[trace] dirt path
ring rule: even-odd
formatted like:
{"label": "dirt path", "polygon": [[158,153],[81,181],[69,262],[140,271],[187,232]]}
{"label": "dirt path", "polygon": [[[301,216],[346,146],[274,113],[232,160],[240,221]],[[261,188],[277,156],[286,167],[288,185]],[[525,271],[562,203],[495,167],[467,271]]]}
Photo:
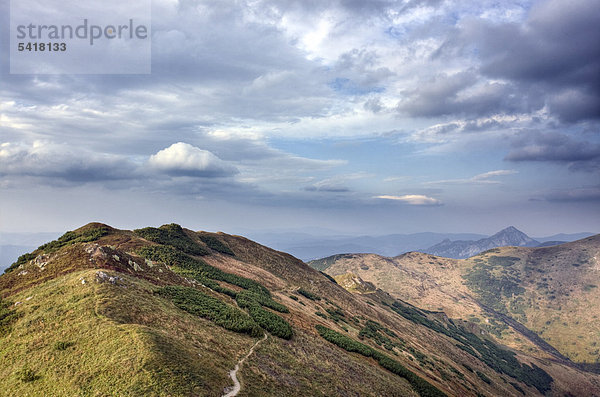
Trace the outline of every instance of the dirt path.
{"label": "dirt path", "polygon": [[225,388],[224,393],[222,397],[232,397],[237,396],[241,389],[240,381],[237,378],[237,372],[239,371],[240,367],[243,363],[253,352],[256,346],[263,341],[267,339],[267,334],[266,331],[263,338],[255,343],[251,348],[247,355],[243,357],[229,373],[230,378],[232,379],[234,383],[233,388],[229,387]]}

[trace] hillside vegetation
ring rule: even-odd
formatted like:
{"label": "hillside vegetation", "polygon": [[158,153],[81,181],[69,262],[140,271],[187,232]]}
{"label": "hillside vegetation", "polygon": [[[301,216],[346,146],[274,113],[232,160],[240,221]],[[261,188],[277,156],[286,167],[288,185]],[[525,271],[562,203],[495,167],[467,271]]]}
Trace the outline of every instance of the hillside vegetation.
{"label": "hillside vegetation", "polygon": [[[600,296],[597,292],[600,285],[600,236],[593,236],[582,240],[557,246],[540,248],[510,247],[495,248],[464,260],[454,260],[414,252],[391,258],[368,254],[346,254],[310,263],[321,269],[326,264],[326,273],[339,278],[350,272],[399,298],[426,309],[443,311],[453,318],[465,320],[486,331],[497,340],[523,350],[560,356],[581,363],[600,363]],[[538,341],[531,347],[529,341],[534,339]],[[524,332],[519,331],[519,322]],[[528,339],[526,329],[531,332]]]}
{"label": "hillside vegetation", "polygon": [[[470,331],[467,324],[449,324],[450,319],[412,307],[362,282],[364,294],[351,294],[332,279],[289,255],[269,249],[244,238],[220,233],[194,232],[173,224],[131,231],[119,230],[100,224],[88,224],[20,258],[0,279],[0,395],[23,395],[216,396],[232,383],[227,374],[264,333],[268,335],[241,367],[242,395],[353,395],[370,396],[393,395],[538,395],[551,392],[600,393],[598,377],[576,370],[564,364],[524,352],[513,353]],[[502,359],[500,364],[488,358],[491,354]]]}

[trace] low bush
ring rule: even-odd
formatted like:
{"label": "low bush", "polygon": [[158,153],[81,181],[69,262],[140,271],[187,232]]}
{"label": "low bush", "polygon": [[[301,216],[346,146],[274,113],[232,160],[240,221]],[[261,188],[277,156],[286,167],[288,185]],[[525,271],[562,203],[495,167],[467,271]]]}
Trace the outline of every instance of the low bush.
{"label": "low bush", "polygon": [[[239,307],[248,309],[251,318],[263,328],[274,335],[286,339],[290,339],[292,336],[292,329],[289,323],[281,317],[262,308],[261,306],[265,301],[265,297],[251,291],[242,291],[236,295],[236,301]],[[275,302],[271,298],[267,298],[265,302],[274,303],[279,311],[289,311],[286,307]]]}
{"label": "low bush", "polygon": [[446,394],[422,378],[418,376],[398,362],[392,359],[370,347],[354,340],[347,336],[320,325],[316,325],[316,329],[323,338],[349,352],[355,352],[367,357],[373,357],[380,365],[393,373],[406,379],[420,396],[427,397],[435,397],[446,396]]}
{"label": "low bush", "polygon": [[225,272],[208,264],[202,260],[197,258],[193,258],[168,246],[146,246],[138,250],[138,254],[148,259],[162,262],[166,264],[183,270],[185,274],[198,280],[209,279],[223,281],[227,282],[245,289],[251,290],[263,295],[270,296],[270,292],[265,287],[253,280]]}
{"label": "low bush", "polygon": [[90,228],[82,232],[68,231],[56,240],[52,241],[41,246],[37,249],[47,253],[54,252],[60,248],[69,245],[81,242],[89,242],[94,241],[110,233],[110,228],[103,226],[100,227]]}
{"label": "low bush", "polygon": [[164,225],[159,228],[148,227],[134,230],[136,234],[145,239],[156,243],[170,246],[191,255],[208,255],[209,251],[204,248],[187,235],[180,225],[172,223],[173,224]]}
{"label": "low bush", "polygon": [[321,299],[322,298],[313,293],[302,288],[300,288],[296,291],[308,299],[315,301],[320,301]]}
{"label": "low bush", "polygon": [[283,339],[290,340],[293,334],[292,329],[289,323],[278,315],[264,309],[257,304],[248,307],[250,317],[260,326],[272,334]]}
{"label": "low bush", "polygon": [[550,389],[553,379],[550,375],[540,368],[534,365],[530,366],[519,362],[516,358],[514,353],[508,350],[503,349],[490,340],[480,338],[476,335],[464,329],[453,324],[443,324],[436,320],[429,319],[424,311],[400,302],[396,301],[389,307],[394,311],[409,320],[415,323],[420,324],[432,330],[445,335],[459,342],[456,346],[470,354],[498,373],[505,374],[537,389],[543,394]]}
{"label": "low bush", "polygon": [[479,371],[476,371],[476,375],[483,381],[488,384],[491,384],[492,382],[490,378],[483,373]]}
{"label": "low bush", "polygon": [[36,374],[33,370],[27,367],[23,367],[22,369],[18,371],[16,375],[20,381],[27,383],[32,382],[39,379],[41,377],[40,376]]}
{"label": "low bush", "polygon": [[12,324],[21,316],[11,308],[13,307],[11,302],[6,301],[0,298],[0,337],[4,336],[10,333],[12,328]]}
{"label": "low bush", "polygon": [[178,307],[190,313],[209,320],[222,327],[235,332],[244,333],[254,336],[261,336],[263,332],[253,319],[240,310],[218,299],[203,293],[193,288],[176,286],[167,286],[156,290],[158,294],[169,299]]}
{"label": "low bush", "polygon": [[104,226],[89,228],[81,232],[71,231],[67,232],[57,239],[40,246],[33,252],[22,255],[3,272],[8,273],[13,271],[21,265],[33,259],[37,256],[34,252],[40,252],[48,254],[55,252],[62,247],[82,242],[89,242],[94,241],[110,233],[110,228]]}
{"label": "low bush", "polygon": [[199,239],[207,245],[211,249],[221,253],[233,256],[235,255],[228,245],[227,245],[216,237],[212,235],[208,234],[199,234]]}
{"label": "low bush", "polygon": [[18,259],[7,268],[4,271],[4,273],[8,273],[14,270],[21,265],[26,263],[35,258],[37,255],[33,253],[27,253],[18,257]]}
{"label": "low bush", "polygon": [[66,350],[70,347],[74,345],[74,343],[72,342],[61,341],[57,341],[54,345],[54,350],[60,351],[64,351]]}

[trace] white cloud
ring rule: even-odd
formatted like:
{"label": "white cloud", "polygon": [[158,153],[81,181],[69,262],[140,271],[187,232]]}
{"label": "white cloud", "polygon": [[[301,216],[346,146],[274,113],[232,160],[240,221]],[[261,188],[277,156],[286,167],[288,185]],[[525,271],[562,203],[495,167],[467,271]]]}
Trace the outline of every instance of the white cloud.
{"label": "white cloud", "polygon": [[435,206],[442,205],[441,201],[437,199],[423,195],[416,195],[403,195],[402,196],[386,195],[375,196],[374,198],[382,199],[387,200],[399,201],[410,205],[431,206]]}
{"label": "white cloud", "polygon": [[178,142],[166,148],[149,157],[148,164],[152,167],[171,175],[178,176],[215,177],[231,176],[238,172],[235,167],[222,160],[209,151],[201,149],[186,143]]}
{"label": "white cloud", "polygon": [[469,178],[457,179],[452,179],[433,181],[424,183],[427,185],[444,184],[500,184],[501,182],[492,178],[499,176],[513,175],[519,172],[515,170],[495,170],[480,174],[479,174]]}

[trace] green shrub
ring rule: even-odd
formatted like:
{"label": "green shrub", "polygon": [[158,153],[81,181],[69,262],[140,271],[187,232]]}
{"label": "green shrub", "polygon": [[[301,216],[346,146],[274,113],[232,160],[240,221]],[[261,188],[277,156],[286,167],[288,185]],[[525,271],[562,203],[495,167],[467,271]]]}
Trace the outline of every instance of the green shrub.
{"label": "green shrub", "polygon": [[319,296],[302,288],[300,288],[296,291],[308,299],[315,301],[319,301],[322,299]]}
{"label": "green shrub", "polygon": [[363,339],[364,338],[372,339],[376,344],[382,346],[388,350],[392,350],[396,347],[401,347],[402,345],[394,342],[387,336],[384,333],[392,337],[398,337],[395,333],[387,328],[376,322],[371,320],[367,320],[367,322],[364,326],[359,333],[359,338]]}
{"label": "green shrub", "polygon": [[147,246],[141,248],[138,252],[138,254],[148,259],[162,262],[170,266],[177,267],[173,270],[183,271],[186,276],[192,277],[200,281],[207,279],[224,281],[242,288],[251,290],[263,295],[270,296],[270,292],[265,287],[253,280],[225,272],[208,264],[202,260],[197,258],[193,258],[168,246]]}
{"label": "green shrub", "polygon": [[[145,246],[137,252],[142,256],[151,260],[163,262],[171,267],[176,272],[186,277],[193,278],[205,286],[217,292],[225,294],[235,299],[239,307],[247,309],[253,321],[254,326],[258,325],[276,336],[286,339],[292,338],[292,328],[284,319],[271,312],[264,310],[262,306],[287,314],[290,310],[284,305],[273,300],[269,290],[256,281],[229,273],[212,266],[200,259],[192,257],[175,249],[171,246]],[[238,332],[254,332],[253,328],[238,318],[232,324],[223,319],[223,313],[230,315],[226,308],[230,306],[215,298],[207,296],[192,288],[185,290],[176,290],[171,287],[164,287],[172,289],[162,289],[160,293],[168,295],[180,308],[209,319],[220,325]],[[235,285],[245,290],[237,292],[220,285],[215,280],[222,281]],[[208,312],[211,308],[220,312],[213,315]],[[237,322],[241,322],[242,326],[240,331]],[[243,313],[236,309],[238,313]]]}
{"label": "green shrub", "polygon": [[293,334],[290,324],[285,320],[279,316],[269,311],[265,310],[256,303],[248,308],[250,317],[264,329],[278,337],[289,340]]}
{"label": "green shrub", "polygon": [[525,391],[516,383],[512,382],[509,382],[509,384],[513,386],[515,389],[515,390],[519,391],[522,395],[526,395]]}
{"label": "green shrub", "polygon": [[251,290],[246,290],[238,293],[236,299],[240,307],[249,307],[251,302],[255,302],[262,306],[267,307],[279,312],[288,314],[289,310],[286,306],[275,301],[269,296],[264,295]]}
{"label": "green shrub", "polygon": [[292,300],[298,301],[299,299],[297,296],[293,295],[289,295],[289,298],[294,299]]}
{"label": "green shrub", "polygon": [[110,233],[110,228],[101,225],[100,227],[90,228],[82,232],[68,231],[56,240],[49,242],[37,248],[45,253],[52,253],[65,246],[77,243],[94,241]]}
{"label": "green shrub", "polygon": [[488,384],[491,384],[492,382],[490,378],[488,377],[483,373],[479,371],[476,371],[476,375],[483,381]]}
{"label": "green shrub", "polygon": [[233,256],[235,255],[228,245],[227,245],[216,237],[212,235],[208,234],[199,234],[199,239],[207,245],[211,249],[221,253]]}
{"label": "green shrub", "polygon": [[0,337],[4,336],[10,333],[12,328],[12,324],[20,317],[20,314],[16,312],[12,309],[13,306],[11,302],[6,301],[0,298]]}
{"label": "green shrub", "polygon": [[488,259],[488,263],[493,266],[500,266],[507,267],[512,266],[512,265],[520,260],[521,259],[517,257],[503,256],[490,256]]}
{"label": "green shrub", "polygon": [[5,272],[3,273],[8,273],[14,270],[21,265],[26,263],[35,258],[37,255],[32,252],[33,253],[26,253],[18,257],[17,261],[16,261],[3,271]]}
{"label": "green shrub", "polygon": [[520,363],[515,357],[515,353],[501,348],[490,340],[480,338],[476,335],[466,330],[451,323],[444,325],[440,321],[429,319],[424,311],[403,303],[396,301],[389,307],[394,311],[409,320],[415,323],[420,324],[432,330],[445,335],[459,342],[456,346],[465,351],[484,363],[493,370],[499,373],[505,374],[537,389],[543,394],[547,391],[551,389],[552,377],[543,370],[534,365],[530,366]]}
{"label": "green shrub", "polygon": [[157,290],[157,293],[162,296],[171,300],[177,307],[190,313],[209,320],[222,327],[236,332],[248,334],[252,336],[261,336],[263,332],[254,320],[240,310],[213,297],[205,294],[193,288],[176,286],[167,286]]}
{"label": "green shrub", "polygon": [[16,373],[17,376],[20,381],[25,382],[27,383],[32,382],[40,378],[34,371],[27,367],[24,367]]}
{"label": "green shrub", "polygon": [[490,272],[489,268],[481,264],[475,264],[464,277],[466,281],[467,286],[473,290],[479,297],[484,304],[499,312],[506,313],[506,308],[499,298],[503,296],[509,298],[523,294],[526,290],[519,285],[519,279],[514,276],[510,276],[506,275],[496,276]]}
{"label": "green shrub", "polygon": [[69,231],[64,234],[56,240],[47,243],[40,246],[33,252],[24,254],[19,257],[16,262],[10,265],[4,272],[8,273],[13,271],[21,265],[33,259],[37,256],[34,252],[42,251],[44,254],[52,253],[63,247],[77,243],[94,241],[110,233],[110,228],[101,225],[100,227],[90,228],[81,232]]}
{"label": "green shrub", "polygon": [[60,351],[64,351],[66,350],[70,347],[74,345],[74,343],[72,342],[61,341],[57,341],[54,345],[54,350]]}
{"label": "green shrub", "polygon": [[398,362],[371,348],[346,336],[321,325],[316,325],[316,329],[323,338],[349,352],[355,352],[367,357],[372,357],[383,367],[395,374],[405,378],[419,395],[425,397],[432,397],[445,396],[447,395],[431,384],[418,376]]}
{"label": "green shrub", "polygon": [[148,227],[134,230],[136,234],[145,239],[156,243],[170,246],[191,255],[208,255],[210,252],[191,239],[179,225],[172,223],[173,224],[164,225],[159,228]]}
{"label": "green shrub", "polygon": [[332,282],[336,284],[337,284],[336,280],[333,277],[322,271],[319,271],[319,272]]}
{"label": "green shrub", "polygon": [[275,304],[275,307],[281,312],[285,311],[288,312],[288,308],[275,302],[269,297],[265,297],[252,291],[242,291],[236,295],[236,301],[239,307],[248,309],[251,318],[263,328],[274,335],[286,339],[290,339],[292,336],[292,329],[288,322],[279,316],[264,309],[260,306],[265,302],[267,302],[267,307],[271,307],[271,304]]}

